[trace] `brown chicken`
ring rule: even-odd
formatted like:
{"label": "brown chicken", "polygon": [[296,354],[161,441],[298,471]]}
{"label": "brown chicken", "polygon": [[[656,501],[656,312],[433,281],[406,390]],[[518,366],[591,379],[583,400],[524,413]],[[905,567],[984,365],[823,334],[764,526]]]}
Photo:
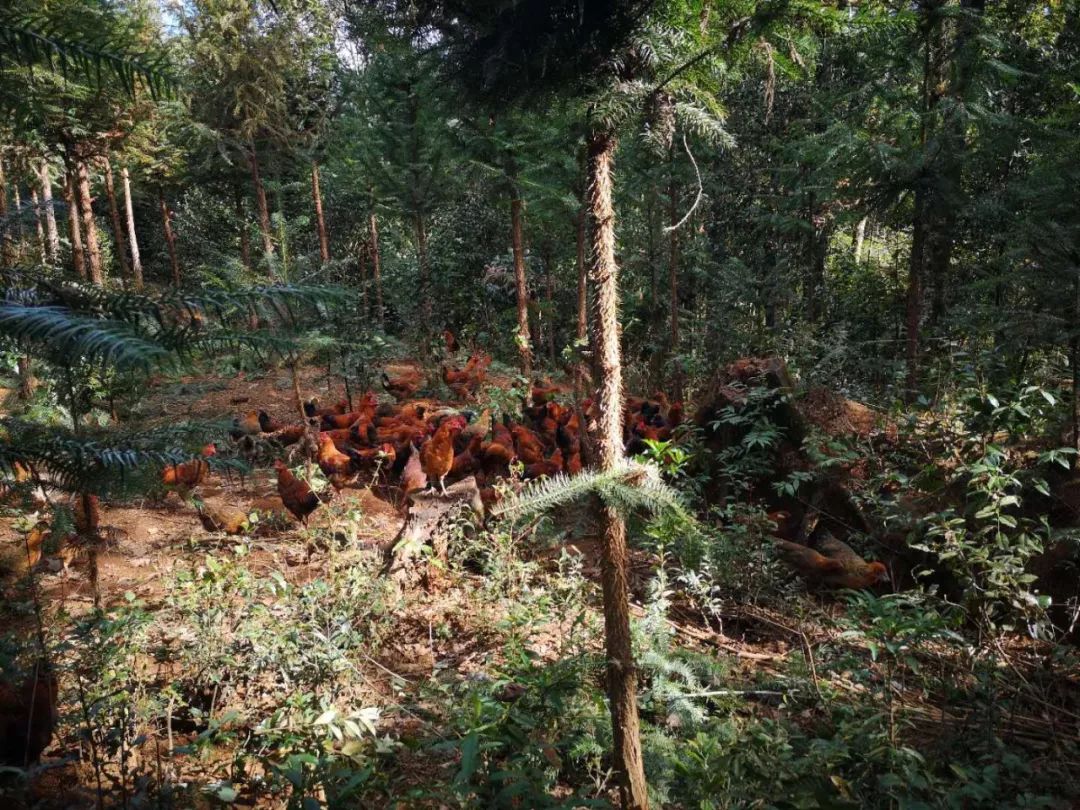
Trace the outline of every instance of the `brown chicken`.
{"label": "brown chicken", "polygon": [[347,484],[356,480],[357,475],[350,455],[337,449],[332,438],[321,432],[319,439],[319,447],[317,459],[320,468],[334,487],[339,490]]}
{"label": "brown chicken", "polygon": [[270,437],[280,445],[284,447],[294,444],[301,440],[305,433],[307,426],[304,424],[298,424],[284,426],[278,430]]}
{"label": "brown chicken", "polygon": [[321,503],[318,497],[307,483],[296,477],[283,461],[277,460],[274,464],[277,474],[277,489],[282,501],[289,512],[306,525],[307,518]]}
{"label": "brown chicken", "polygon": [[162,483],[168,487],[174,487],[185,492],[201,484],[209,473],[209,465],[205,459],[215,456],[217,453],[215,445],[211,443],[202,449],[202,458],[197,458],[187,462],[167,466],[162,472]]}
{"label": "brown chicken", "polygon": [[311,418],[320,418],[326,415],[335,414],[344,414],[348,409],[348,402],[345,400],[341,400],[333,406],[320,408],[316,399],[313,398],[304,403],[303,409],[306,417]]}
{"label": "brown chicken", "polygon": [[461,420],[455,417],[445,420],[439,427],[435,433],[420,449],[420,457],[423,470],[430,481],[438,480],[441,492],[445,495],[445,478],[451,471],[454,460],[454,449],[453,442],[456,435],[462,430],[464,426]]}
{"label": "brown chicken", "polygon": [[545,460],[544,453],[544,444],[537,435],[527,428],[521,425],[514,425],[511,430],[517,455],[526,465],[541,463]]}
{"label": "brown chicken", "polygon": [[245,436],[257,435],[263,432],[262,423],[260,419],[260,411],[253,410],[241,417],[235,417],[233,421],[233,426],[230,432],[230,436],[234,439],[240,440]]}
{"label": "brown chicken", "polygon": [[563,458],[561,449],[556,449],[549,458],[527,465],[522,474],[523,479],[529,479],[555,476],[563,471]]}
{"label": "brown chicken", "polygon": [[820,551],[790,541],[776,540],[775,547],[779,557],[812,585],[821,585],[832,588],[864,589],[888,579],[888,572],[883,564],[876,561],[866,562],[846,544],[828,535],[818,543]]}
{"label": "brown chicken", "polygon": [[58,688],[55,674],[43,660],[35,665],[35,672],[18,687],[0,679],[0,764],[17,767],[23,767],[35,763],[51,740],[55,724]]}
{"label": "brown chicken", "polygon": [[402,373],[392,378],[384,371],[382,375],[382,382],[384,389],[399,401],[413,397],[423,381],[420,371],[413,369]]}
{"label": "brown chicken", "polygon": [[401,487],[406,496],[414,492],[425,490],[428,485],[428,480],[423,468],[419,450],[410,442],[409,447],[409,456],[401,476]]}
{"label": "brown chicken", "polygon": [[201,523],[208,531],[215,532],[220,531],[230,535],[237,535],[245,533],[250,527],[250,517],[248,511],[233,505],[210,502],[205,502],[200,505],[198,512]]}
{"label": "brown chicken", "polygon": [[509,467],[513,462],[515,458],[512,441],[508,447],[499,442],[493,441],[481,445],[482,469],[489,475],[498,475],[505,476],[509,474]]}

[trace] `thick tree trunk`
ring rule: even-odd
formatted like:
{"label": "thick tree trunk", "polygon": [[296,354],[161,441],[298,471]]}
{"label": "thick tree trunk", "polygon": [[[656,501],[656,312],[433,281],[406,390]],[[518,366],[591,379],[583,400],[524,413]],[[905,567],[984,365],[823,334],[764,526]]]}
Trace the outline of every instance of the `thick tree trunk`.
{"label": "thick tree trunk", "polygon": [[11,234],[8,219],[7,184],[4,164],[0,159],[0,268],[11,268],[15,262],[14,243]]}
{"label": "thick tree trunk", "polygon": [[275,255],[270,216],[265,188],[261,178],[258,160],[254,145],[250,145],[248,155],[249,165],[256,198],[257,212],[263,244],[264,256],[267,263],[268,272],[271,278],[276,278]]}
{"label": "thick tree trunk", "polygon": [[515,192],[510,202],[511,237],[517,308],[517,331],[516,340],[522,374],[527,378],[531,378],[533,360],[528,312],[528,302],[529,298],[524,253],[522,218],[522,201]]}
{"label": "thick tree trunk", "polygon": [[44,225],[41,210],[41,201],[37,189],[31,186],[31,202],[35,214],[34,218],[36,238],[40,260],[44,264],[48,264],[48,256]]}
{"label": "thick tree trunk", "polygon": [[121,176],[124,198],[126,225],[132,264],[132,276],[133,286],[136,291],[141,291],[144,286],[143,272],[136,233],[129,171],[126,167],[122,167]]}
{"label": "thick tree trunk", "polygon": [[160,186],[158,192],[160,212],[170,260],[173,285],[178,288],[181,282],[180,266],[176,246],[175,235],[173,231],[171,219],[171,212],[165,198],[163,190]]}
{"label": "thick tree trunk", "polygon": [[71,254],[73,270],[81,279],[86,279],[86,264],[81,235],[79,211],[74,191],[75,183],[70,169],[67,174],[64,192],[65,200],[68,210],[69,240],[71,244]]}
{"label": "thick tree trunk", "polygon": [[78,206],[81,219],[81,226],[84,249],[86,256],[87,272],[90,282],[97,285],[104,284],[104,278],[96,223],[93,211],[88,167],[85,160],[79,160],[76,165]]}
{"label": "thick tree trunk", "polygon": [[46,230],[46,253],[49,263],[55,265],[59,262],[60,248],[59,235],[56,220],[52,189],[52,184],[48,162],[43,159],[39,166],[39,174],[41,189],[41,195],[45,218]]}
{"label": "thick tree trunk", "polygon": [[675,227],[679,218],[678,205],[679,201],[678,188],[673,177],[669,186],[669,262],[668,260],[670,323],[670,359],[673,365],[671,383],[671,395],[676,400],[683,400],[683,380],[679,355],[680,339],[680,326],[679,317],[680,307],[678,278],[681,250],[679,229]]}
{"label": "thick tree trunk", "polygon": [[116,252],[120,267],[122,276],[125,281],[131,279],[131,271],[127,256],[124,231],[122,226],[115,192],[113,174],[111,164],[107,156],[104,160],[104,174],[106,194],[109,208],[111,224],[116,245]]}
{"label": "thick tree trunk", "polygon": [[427,229],[423,214],[415,214],[414,219],[414,226],[417,244],[419,271],[419,280],[421,299],[422,332],[430,333],[431,329],[432,308],[430,271],[428,261]]}
{"label": "thick tree trunk", "polygon": [[247,223],[243,191],[241,186],[238,182],[234,188],[234,213],[237,223],[240,249],[242,262],[245,268],[250,272],[253,268],[251,260],[250,239]]}
{"label": "thick tree trunk", "polygon": [[856,264],[861,264],[866,232],[867,220],[868,218],[864,216],[858,222],[855,227],[853,245],[853,256]]}
{"label": "thick tree trunk", "polygon": [[[596,296],[594,315],[599,380],[595,400],[598,406],[597,453],[600,470],[611,470],[623,464],[623,398],[619,327],[619,300],[618,269],[616,264],[613,195],[613,160],[618,141],[610,133],[592,132],[588,142],[588,195],[592,224],[591,274]],[[644,810],[648,805],[647,788],[644,775],[637,704],[637,675],[631,643],[628,590],[628,552],[624,519],[616,508],[600,504],[599,514],[603,535],[602,579],[609,702],[613,729],[613,758],[620,785],[622,805],[629,810]]]}
{"label": "thick tree trunk", "polygon": [[320,255],[322,263],[326,264],[330,261],[329,240],[324,216],[323,203],[321,194],[319,165],[317,161],[313,161],[311,170],[312,186],[312,193],[320,247]]}
{"label": "thick tree trunk", "polygon": [[385,327],[384,320],[385,316],[381,278],[381,258],[378,235],[377,219],[373,210],[369,217],[369,242],[371,254],[373,280],[376,306],[376,319],[381,329]]}

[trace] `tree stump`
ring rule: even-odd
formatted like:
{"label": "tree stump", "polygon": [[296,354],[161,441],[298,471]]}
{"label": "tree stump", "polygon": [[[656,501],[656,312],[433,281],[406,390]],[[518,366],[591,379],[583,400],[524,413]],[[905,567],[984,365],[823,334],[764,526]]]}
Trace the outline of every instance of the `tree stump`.
{"label": "tree stump", "polygon": [[484,509],[475,478],[471,476],[448,487],[444,495],[437,488],[412,494],[409,499],[408,510],[404,525],[389,547],[383,573],[403,588],[426,580],[428,573],[427,559],[434,558],[445,563],[453,526],[463,517],[475,520],[483,517]]}

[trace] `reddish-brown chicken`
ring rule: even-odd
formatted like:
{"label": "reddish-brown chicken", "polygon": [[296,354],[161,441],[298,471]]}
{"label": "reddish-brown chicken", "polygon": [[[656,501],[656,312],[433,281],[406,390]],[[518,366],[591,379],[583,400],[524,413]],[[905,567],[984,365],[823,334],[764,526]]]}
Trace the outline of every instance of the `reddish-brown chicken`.
{"label": "reddish-brown chicken", "polygon": [[420,452],[421,463],[424,471],[430,481],[438,480],[441,492],[445,495],[445,478],[451,471],[454,460],[454,449],[453,445],[454,437],[465,427],[459,418],[450,418],[443,422],[432,437],[421,447]]}
{"label": "reddish-brown chicken", "polygon": [[402,473],[401,482],[402,489],[406,496],[414,492],[421,491],[428,486],[428,480],[421,462],[420,453],[414,445],[410,443],[408,460]]}
{"label": "reddish-brown chicken", "polygon": [[282,501],[289,512],[302,522],[306,524],[307,517],[320,505],[320,500],[307,483],[296,477],[283,461],[278,460],[273,463],[278,475],[277,489]]}
{"label": "reddish-brown chicken", "polygon": [[162,472],[162,483],[168,487],[174,487],[183,492],[190,490],[204,481],[209,472],[209,465],[205,459],[217,455],[216,446],[211,443],[202,449],[202,458],[197,458],[187,462],[167,466]]}
{"label": "reddish-brown chicken", "polygon": [[385,371],[382,375],[383,388],[399,401],[413,397],[423,382],[423,378],[420,371],[414,369],[410,369],[391,378]]}
{"label": "reddish-brown chicken", "polygon": [[351,456],[338,450],[332,438],[321,432],[319,439],[319,447],[317,459],[320,468],[334,487],[339,490],[347,484],[356,480],[356,473]]}
{"label": "reddish-brown chicken", "polygon": [[817,543],[820,551],[789,541],[777,540],[775,546],[779,557],[812,585],[821,585],[832,588],[864,589],[888,579],[888,572],[883,564],[876,561],[868,562],[864,560],[845,544],[837,539],[828,536]]}

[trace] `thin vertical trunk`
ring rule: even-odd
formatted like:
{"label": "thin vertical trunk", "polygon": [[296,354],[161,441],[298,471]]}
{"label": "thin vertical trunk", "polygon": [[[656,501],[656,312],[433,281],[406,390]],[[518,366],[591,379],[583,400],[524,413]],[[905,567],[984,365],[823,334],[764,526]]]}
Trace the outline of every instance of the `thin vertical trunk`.
{"label": "thin vertical trunk", "polygon": [[369,289],[368,288],[368,260],[370,251],[370,247],[367,239],[362,237],[358,240],[357,255],[358,270],[362,300],[362,308],[364,319],[371,317]]}
{"label": "thin vertical trunk", "polygon": [[550,364],[553,369],[557,364],[555,333],[556,314],[555,301],[555,290],[553,268],[554,261],[550,249],[546,249],[544,255],[545,282],[547,322],[546,327],[546,337]]}
{"label": "thin vertical trunk", "polygon": [[376,307],[376,318],[381,330],[384,326],[384,317],[385,317],[381,279],[381,257],[379,245],[377,221],[373,210],[369,216],[369,237],[372,265],[372,269]]}
{"label": "thin vertical trunk", "polygon": [[31,186],[30,190],[31,196],[31,201],[34,212],[34,216],[36,239],[38,246],[39,258],[43,264],[48,263],[48,254],[42,215],[41,214],[41,202],[37,189]]}
{"label": "thin vertical trunk", "polygon": [[234,203],[242,262],[245,268],[250,272],[253,268],[251,260],[250,239],[247,224],[242,186],[238,182],[234,188]]}
{"label": "thin vertical trunk", "polygon": [[4,165],[0,159],[0,267],[9,268],[13,265],[15,261],[13,240],[10,231],[8,219],[7,184]]}
{"label": "thin vertical trunk", "polygon": [[1078,455],[1074,456],[1073,461],[1074,469],[1080,469],[1080,264],[1074,267],[1076,274],[1073,285],[1073,303],[1072,334],[1070,338],[1070,360],[1072,376],[1072,412],[1071,416],[1072,426],[1072,444]]}
{"label": "thin vertical trunk", "polygon": [[915,199],[914,226],[909,265],[906,307],[906,331],[905,350],[907,371],[905,399],[909,402],[915,401],[919,385],[919,369],[920,331],[922,315],[922,286],[926,236],[925,221],[925,202],[924,193],[917,189]]}
{"label": "thin vertical trunk", "polygon": [[165,198],[163,189],[159,186],[158,190],[159,204],[170,261],[173,285],[178,288],[181,282],[181,275],[174,234],[171,221],[171,213]]}
{"label": "thin vertical trunk", "polygon": [[528,288],[525,265],[521,208],[523,203],[515,191],[510,202],[511,237],[517,308],[517,331],[516,340],[522,372],[526,378],[530,378],[532,373],[532,352],[528,311]]}
{"label": "thin vertical trunk", "polygon": [[432,313],[431,288],[430,271],[428,261],[427,231],[425,219],[422,214],[415,214],[414,219],[414,226],[417,243],[421,300],[422,331],[430,334]]}
{"label": "thin vertical trunk", "polygon": [[679,201],[678,188],[673,176],[669,188],[669,259],[668,263],[669,279],[670,331],[670,359],[673,365],[672,371],[671,390],[674,400],[683,399],[683,382],[679,355],[680,333],[679,310],[680,306],[678,276],[681,253],[679,229],[675,227],[679,220],[678,205]]}
{"label": "thin vertical trunk", "polygon": [[868,217],[864,216],[858,222],[855,227],[853,256],[856,264],[861,264],[866,232],[867,221]]}
{"label": "thin vertical trunk", "polygon": [[77,177],[77,194],[83,242],[86,258],[88,278],[94,285],[100,285],[104,283],[104,278],[96,223],[93,211],[88,167],[85,160],[79,160],[76,165]]}
{"label": "thin vertical trunk", "polygon": [[44,209],[46,229],[46,250],[48,261],[55,266],[59,261],[60,250],[59,235],[56,220],[52,189],[52,182],[48,162],[42,159],[39,168],[39,173],[41,189],[41,196]]}
{"label": "thin vertical trunk", "polygon": [[[598,406],[597,433],[598,464],[601,470],[617,469],[623,462],[623,398],[619,327],[619,293],[615,246],[612,167],[617,141],[611,133],[593,132],[588,139],[588,191],[592,225],[592,251],[591,272],[596,298],[594,313],[599,381],[595,400]],[[628,810],[646,810],[648,801],[643,765],[637,704],[637,675],[631,643],[628,592],[628,553],[625,522],[619,511],[611,505],[599,504],[599,514],[603,537],[602,580],[609,703],[613,732],[613,759],[620,786],[622,805]]]}
{"label": "thin vertical trunk", "polygon": [[86,279],[86,266],[83,248],[79,218],[79,212],[74,191],[75,183],[70,169],[67,174],[64,192],[65,200],[68,210],[69,239],[71,244],[72,265],[75,272],[80,278]]}
{"label": "thin vertical trunk", "polygon": [[17,364],[18,384],[18,398],[23,401],[29,401],[33,396],[37,387],[37,380],[33,372],[31,356],[27,355],[21,355],[18,359]]}
{"label": "thin vertical trunk", "polygon": [[323,264],[329,263],[330,257],[328,235],[324,216],[323,203],[321,194],[319,165],[317,161],[312,161],[311,177],[312,181],[312,193],[320,247],[320,256]]}
{"label": "thin vertical trunk", "polygon": [[24,226],[21,194],[18,183],[17,177],[12,184],[13,201],[15,217],[16,239],[16,253],[17,257],[21,257],[24,251],[25,230]]}
{"label": "thin vertical trunk", "polygon": [[135,226],[130,180],[130,176],[127,168],[122,166],[121,175],[124,198],[126,225],[132,264],[132,276],[133,286],[136,291],[141,291],[144,285],[143,274]]}
{"label": "thin vertical trunk", "polygon": [[270,216],[265,188],[261,178],[257,155],[253,144],[249,146],[248,158],[256,199],[257,211],[263,244],[264,255],[270,277],[276,278],[275,255]]}
{"label": "thin vertical trunk", "polygon": [[107,156],[104,160],[104,174],[106,194],[109,208],[111,224],[116,244],[116,251],[122,276],[127,282],[131,277],[131,272],[126,250],[124,230],[122,225],[115,193],[113,173],[110,161]]}

